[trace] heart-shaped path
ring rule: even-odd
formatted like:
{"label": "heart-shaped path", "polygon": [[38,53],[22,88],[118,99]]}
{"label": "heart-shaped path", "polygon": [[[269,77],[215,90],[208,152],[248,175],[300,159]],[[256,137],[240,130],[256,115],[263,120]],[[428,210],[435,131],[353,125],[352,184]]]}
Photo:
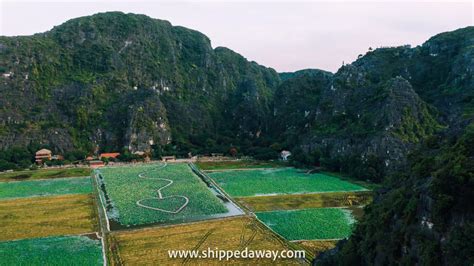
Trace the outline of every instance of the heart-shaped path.
{"label": "heart-shaped path", "polygon": [[[138,175],[139,178],[148,179],[163,180],[168,182],[168,183],[157,190],[158,197],[156,198],[151,198],[143,199],[136,201],[136,204],[141,207],[145,208],[174,214],[178,213],[182,210],[188,205],[189,201],[189,199],[185,196],[178,195],[174,195],[163,197],[161,190],[172,185],[174,182],[173,180],[162,178],[155,178],[146,176],[146,172],[143,172]],[[156,200],[158,201],[163,200],[169,199],[172,198],[181,198],[185,199],[185,200],[184,204],[177,209],[173,211],[163,209],[146,205],[142,203],[143,201]],[[163,165],[158,168],[152,170],[157,170],[165,168],[167,165],[167,163],[164,163]]]}

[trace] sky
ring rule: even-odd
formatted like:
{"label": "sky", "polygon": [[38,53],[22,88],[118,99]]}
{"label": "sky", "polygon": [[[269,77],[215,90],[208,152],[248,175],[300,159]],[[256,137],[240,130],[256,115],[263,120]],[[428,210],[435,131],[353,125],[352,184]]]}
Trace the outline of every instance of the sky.
{"label": "sky", "polygon": [[173,24],[195,29],[207,35],[211,40],[213,47],[225,46],[241,54],[250,60],[275,69],[280,72],[291,71],[308,68],[317,68],[334,72],[344,63],[349,63],[355,60],[359,54],[365,54],[369,47],[395,46],[409,44],[413,46],[419,45],[435,34],[474,25],[474,0],[432,2],[423,0],[413,1],[407,0],[391,1],[352,1],[348,0],[318,1],[274,1],[264,0],[256,1],[240,0],[202,1],[198,0],[178,1],[124,0],[119,2],[107,0],[58,1],[12,0],[0,0],[0,36],[28,35],[46,31],[72,18],[108,11],[143,14],[156,18],[167,20]]}

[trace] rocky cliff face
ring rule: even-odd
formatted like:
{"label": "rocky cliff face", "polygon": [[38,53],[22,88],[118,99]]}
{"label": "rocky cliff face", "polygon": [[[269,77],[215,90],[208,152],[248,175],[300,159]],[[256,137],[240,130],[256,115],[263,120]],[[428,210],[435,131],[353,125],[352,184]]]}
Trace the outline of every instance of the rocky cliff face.
{"label": "rocky cliff face", "polygon": [[[407,155],[419,142],[436,133],[447,128],[457,128],[460,122],[472,116],[474,88],[472,81],[472,49],[474,42],[474,28],[470,27],[435,36],[421,46],[413,48],[407,46],[377,49],[369,52],[351,64],[343,66],[333,75],[318,71],[305,70],[281,75],[285,80],[276,92],[274,117],[280,142],[285,146],[301,148],[309,157],[305,161],[314,164],[320,163],[335,170],[344,170],[362,178],[364,174],[370,179],[376,179],[407,166]],[[374,165],[383,165],[382,169]],[[365,166],[360,169],[356,165]]]}
{"label": "rocky cliff face", "polygon": [[133,151],[149,149],[151,144],[166,144],[173,140],[184,149],[194,147],[188,139],[204,136],[204,140],[224,134],[251,137],[263,130],[273,90],[280,81],[275,71],[251,62],[228,49],[222,48],[213,49],[208,38],[201,33],[185,28],[172,26],[169,22],[138,15],[118,13],[105,13],[71,20],[47,32],[25,37],[0,37],[0,59],[1,67],[0,98],[1,149],[27,145],[33,142],[48,145],[55,150],[62,151],[74,149],[91,150],[98,144],[105,150],[127,147]]}
{"label": "rocky cliff face", "polygon": [[[319,158],[316,162],[326,159],[326,165],[340,170],[345,167],[348,171],[354,172],[347,168],[350,160],[355,164],[369,164],[369,160],[376,158],[378,162],[372,162],[380,165],[377,175],[381,176],[385,174],[385,170],[391,172],[406,165],[406,155],[413,145],[442,127],[436,120],[435,112],[416,94],[409,82],[400,76],[392,78],[375,86],[368,81],[363,73],[357,67],[350,65],[341,69],[334,76],[325,74],[317,76],[307,75],[290,79],[284,82],[276,93],[275,121],[279,121],[278,129],[285,132],[280,139],[288,146],[300,146],[305,153],[314,154]],[[362,175],[365,169],[360,169]]]}

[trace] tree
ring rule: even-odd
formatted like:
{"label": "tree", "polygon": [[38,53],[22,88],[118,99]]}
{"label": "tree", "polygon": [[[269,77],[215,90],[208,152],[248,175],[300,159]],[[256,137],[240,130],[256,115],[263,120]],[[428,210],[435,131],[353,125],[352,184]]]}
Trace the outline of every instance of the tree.
{"label": "tree", "polygon": [[229,154],[233,157],[234,157],[236,156],[238,152],[236,148],[235,147],[231,147],[229,150]]}

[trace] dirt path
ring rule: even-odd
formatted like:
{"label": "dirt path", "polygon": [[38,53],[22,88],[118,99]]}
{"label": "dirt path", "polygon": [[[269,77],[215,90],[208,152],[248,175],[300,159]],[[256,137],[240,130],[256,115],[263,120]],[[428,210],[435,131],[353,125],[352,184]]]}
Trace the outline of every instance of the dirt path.
{"label": "dirt path", "polygon": [[[170,186],[174,183],[174,181],[169,179],[163,178],[158,178],[148,177],[146,172],[143,172],[138,175],[139,178],[148,179],[163,180],[168,182],[167,184],[161,187],[157,190],[157,194],[158,194],[157,198],[147,198],[136,201],[136,204],[141,207],[145,208],[173,214],[179,213],[181,211],[188,205],[189,201],[189,199],[185,196],[179,195],[163,196],[161,190]],[[172,198],[183,198],[185,201],[183,205],[181,206],[176,210],[172,211],[154,207],[149,206],[142,203],[142,201],[149,200],[154,200],[158,201],[163,200],[170,199]],[[158,168],[152,170],[159,170],[164,168],[168,165],[165,162],[163,165]]]}

